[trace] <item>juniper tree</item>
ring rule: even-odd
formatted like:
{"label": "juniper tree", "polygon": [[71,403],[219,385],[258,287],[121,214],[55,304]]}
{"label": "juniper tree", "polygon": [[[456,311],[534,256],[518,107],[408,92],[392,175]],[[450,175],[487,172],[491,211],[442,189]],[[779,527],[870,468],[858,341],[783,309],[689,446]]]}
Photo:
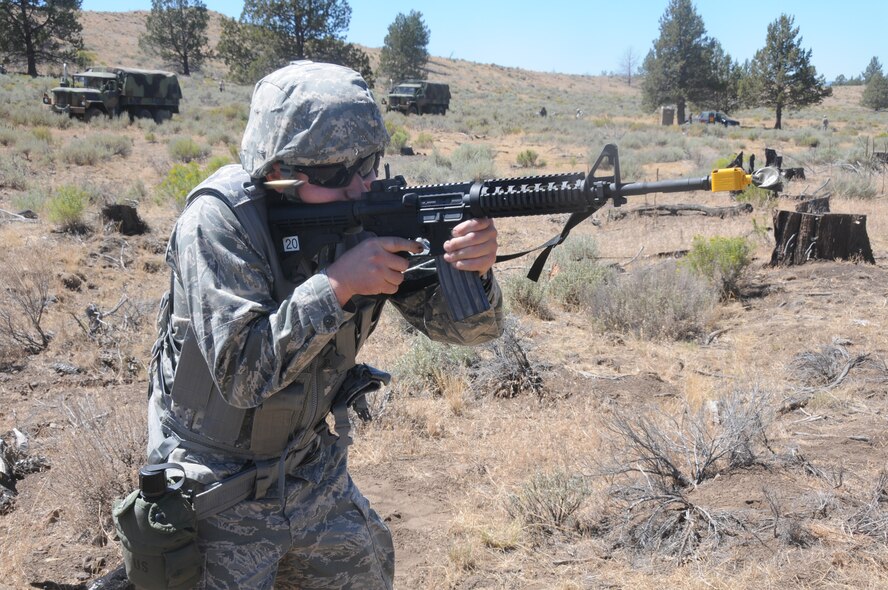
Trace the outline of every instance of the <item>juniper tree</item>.
{"label": "juniper tree", "polygon": [[63,62],[74,61],[83,44],[81,33],[82,27],[77,18],[81,7],[81,0],[5,0],[0,3],[0,55],[4,56],[4,61],[25,61],[27,74],[35,78],[38,74],[37,65],[40,62]]}
{"label": "juniper tree", "polygon": [[209,54],[207,31],[209,20],[209,15],[205,4],[200,0],[152,0],[152,9],[146,20],[146,33],[140,37],[139,44],[142,49],[155,53],[168,62],[175,63],[180,73],[189,76],[193,68],[198,70]]}
{"label": "juniper tree", "polygon": [[716,84],[713,61],[718,43],[706,35],[705,25],[690,0],[671,0],[660,20],[660,35],[647,55],[643,64],[645,76],[642,86],[643,106],[652,111],[662,105],[676,104],[678,121],[685,121],[685,110],[688,103],[702,103],[709,97],[710,89]]}
{"label": "juniper tree", "polygon": [[424,23],[420,12],[412,10],[407,16],[400,12],[389,27],[380,56],[380,69],[396,81],[411,78],[422,78],[429,58],[427,47],[429,42],[430,32]]}
{"label": "juniper tree", "polygon": [[861,105],[868,108],[878,111],[888,108],[888,79],[880,71],[876,71],[871,76],[861,97]]}
{"label": "juniper tree", "polygon": [[799,35],[799,27],[793,27],[794,17],[784,14],[768,26],[765,46],[757,51],[748,68],[748,74],[741,83],[741,93],[746,103],[752,106],[762,106],[774,108],[776,112],[774,129],[782,129],[783,111],[821,103],[825,97],[832,95],[832,90],[826,84],[823,76],[818,76],[815,68],[811,62],[812,51],[801,48],[802,39]]}

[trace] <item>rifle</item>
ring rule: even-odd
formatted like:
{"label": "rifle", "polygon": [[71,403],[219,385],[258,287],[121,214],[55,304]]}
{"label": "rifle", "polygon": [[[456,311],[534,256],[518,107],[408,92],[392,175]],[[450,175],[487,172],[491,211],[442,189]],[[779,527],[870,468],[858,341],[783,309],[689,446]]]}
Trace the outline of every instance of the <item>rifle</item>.
{"label": "rifle", "polygon": [[[627,202],[625,197],[660,192],[665,193],[704,190],[719,191],[740,191],[752,183],[763,188],[773,188],[779,180],[773,169],[762,169],[751,175],[738,168],[717,169],[706,177],[646,182],[622,183],[617,147],[608,143],[588,173],[554,174],[437,185],[409,186],[401,175],[391,178],[386,164],[386,178],[374,181],[361,200],[308,205],[296,203],[268,209],[271,235],[281,257],[296,253],[310,258],[318,254],[322,248],[340,243],[344,236],[364,230],[380,236],[392,236],[423,241],[429,250],[422,255],[434,257],[439,281],[453,319],[459,321],[490,308],[478,273],[457,270],[443,260],[443,243],[449,239],[452,228],[466,219],[529,216],[567,213],[571,215],[561,233],[534,250],[542,249],[528,274],[528,279],[537,280],[551,250],[563,241],[574,227],[610,201],[616,208]],[[498,263],[526,254],[531,250],[497,257]],[[613,174],[598,176],[597,172],[607,160]]]}

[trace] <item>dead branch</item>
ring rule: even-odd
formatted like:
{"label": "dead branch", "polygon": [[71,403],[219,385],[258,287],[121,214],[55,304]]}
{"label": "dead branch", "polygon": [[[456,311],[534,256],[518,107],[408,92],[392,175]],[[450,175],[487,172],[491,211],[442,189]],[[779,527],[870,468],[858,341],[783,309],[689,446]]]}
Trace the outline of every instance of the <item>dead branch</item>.
{"label": "dead branch", "polygon": [[0,214],[3,214],[5,217],[0,218],[0,221],[12,222],[33,223],[37,223],[38,220],[26,217],[25,216],[1,209],[0,210]]}
{"label": "dead branch", "polygon": [[754,209],[750,203],[742,203],[734,206],[720,207],[710,207],[694,204],[668,204],[646,205],[629,210],[621,209],[608,210],[608,220],[617,220],[622,219],[629,215],[650,216],[670,215],[675,216],[687,213],[699,213],[705,216],[712,216],[722,218],[751,213]]}

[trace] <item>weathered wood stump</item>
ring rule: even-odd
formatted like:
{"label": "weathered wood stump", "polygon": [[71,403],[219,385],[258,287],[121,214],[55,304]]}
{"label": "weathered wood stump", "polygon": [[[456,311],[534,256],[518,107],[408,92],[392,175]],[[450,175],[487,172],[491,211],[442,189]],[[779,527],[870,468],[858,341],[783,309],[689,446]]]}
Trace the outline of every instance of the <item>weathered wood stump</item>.
{"label": "weathered wood stump", "polygon": [[102,207],[102,217],[107,224],[109,222],[117,224],[118,230],[121,234],[129,236],[136,235],[141,235],[149,231],[149,227],[138,214],[136,208],[129,205],[121,204],[110,204]]}
{"label": "weathered wood stump", "polygon": [[852,260],[875,263],[866,228],[866,215],[832,213],[819,214],[778,210],[774,215],[775,248],[772,254],[771,266],[785,266],[801,264],[813,259],[834,260]]}
{"label": "weathered wood stump", "polygon": [[795,211],[800,213],[823,214],[831,212],[829,203],[830,197],[826,196],[827,197],[815,198],[804,201],[796,206]]}

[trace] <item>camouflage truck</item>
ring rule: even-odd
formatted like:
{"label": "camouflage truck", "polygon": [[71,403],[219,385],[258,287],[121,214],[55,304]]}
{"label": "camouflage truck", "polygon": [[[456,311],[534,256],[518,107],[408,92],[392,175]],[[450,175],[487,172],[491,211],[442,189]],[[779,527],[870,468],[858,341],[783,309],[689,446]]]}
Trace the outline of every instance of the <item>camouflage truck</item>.
{"label": "camouflage truck", "polygon": [[44,94],[43,102],[51,106],[53,111],[86,120],[102,115],[110,117],[127,114],[131,120],[138,118],[152,118],[158,123],[170,119],[174,113],[179,113],[179,102],[182,96],[177,76],[171,72],[121,68],[90,68],[73,76],[73,84],[69,84],[67,74],[63,75],[61,85]]}
{"label": "camouflage truck", "polygon": [[451,96],[449,85],[445,84],[418,80],[407,80],[396,85],[387,96],[386,105],[386,111],[398,110],[404,113],[423,114],[431,113],[444,115],[448,111]]}

